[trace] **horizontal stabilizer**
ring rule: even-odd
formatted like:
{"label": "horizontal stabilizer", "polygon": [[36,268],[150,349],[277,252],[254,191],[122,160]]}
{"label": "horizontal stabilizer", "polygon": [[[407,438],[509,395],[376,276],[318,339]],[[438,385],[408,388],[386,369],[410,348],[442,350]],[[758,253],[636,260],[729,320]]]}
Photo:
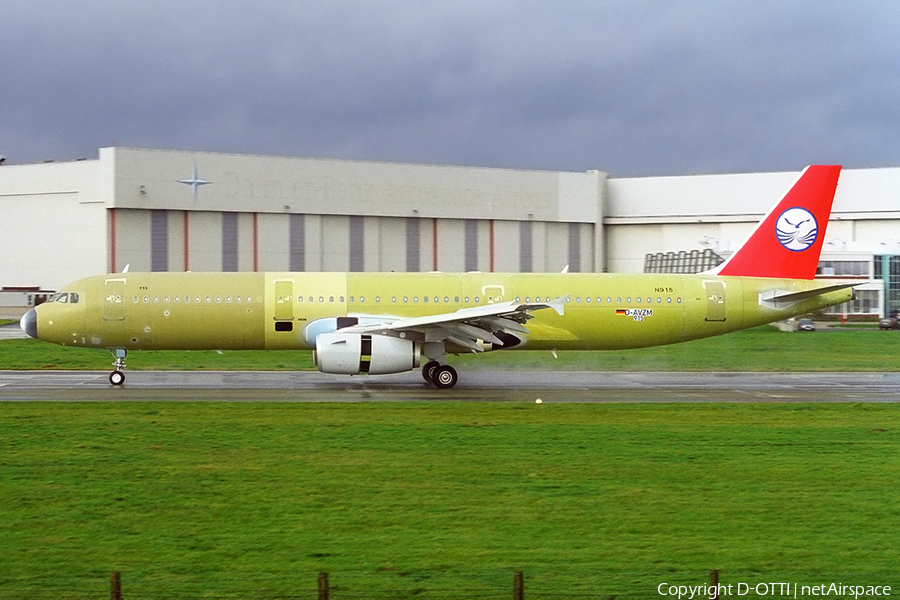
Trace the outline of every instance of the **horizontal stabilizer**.
{"label": "horizontal stabilizer", "polygon": [[781,308],[786,307],[794,303],[831,292],[838,291],[861,284],[859,282],[846,282],[799,292],[777,291],[764,292],[759,295],[759,301],[760,305],[767,306],[774,308]]}

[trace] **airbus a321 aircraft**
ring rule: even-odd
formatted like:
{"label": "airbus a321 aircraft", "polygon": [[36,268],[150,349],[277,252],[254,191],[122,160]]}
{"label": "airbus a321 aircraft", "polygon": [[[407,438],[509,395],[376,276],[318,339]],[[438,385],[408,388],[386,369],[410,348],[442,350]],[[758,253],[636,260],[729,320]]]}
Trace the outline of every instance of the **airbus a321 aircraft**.
{"label": "airbus a321 aircraft", "polygon": [[401,373],[421,367],[424,379],[440,388],[453,388],[459,377],[446,356],[504,349],[561,350],[609,350],[664,345],[727,333],[799,315],[852,300],[852,284],[813,281],[840,172],[840,166],[809,166],[757,226],[741,247],[716,269],[698,274],[313,273],[117,273],[78,280],[21,318],[21,326],[31,337],[67,346],[109,349],[116,356],[110,384],[122,385],[127,350],[218,350],[311,349],[319,371],[341,375]]}

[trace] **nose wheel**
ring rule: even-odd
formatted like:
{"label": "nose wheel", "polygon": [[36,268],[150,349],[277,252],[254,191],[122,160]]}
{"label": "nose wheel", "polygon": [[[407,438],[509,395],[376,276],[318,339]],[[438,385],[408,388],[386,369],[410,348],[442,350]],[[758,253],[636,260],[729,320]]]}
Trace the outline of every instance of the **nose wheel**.
{"label": "nose wheel", "polygon": [[125,375],[123,371],[126,367],[125,360],[127,353],[126,349],[115,349],[113,353],[115,357],[115,361],[112,365],[116,368],[109,376],[109,382],[114,386],[119,386],[123,384],[125,380]]}

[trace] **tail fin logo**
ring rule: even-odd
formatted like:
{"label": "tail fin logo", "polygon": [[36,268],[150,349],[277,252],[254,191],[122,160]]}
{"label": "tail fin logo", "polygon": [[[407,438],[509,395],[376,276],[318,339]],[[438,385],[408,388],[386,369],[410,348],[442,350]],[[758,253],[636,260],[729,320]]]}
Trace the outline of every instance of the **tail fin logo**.
{"label": "tail fin logo", "polygon": [[782,246],[790,251],[801,252],[813,245],[818,235],[818,225],[813,214],[804,208],[796,207],[784,210],[775,222],[775,231],[777,239]]}

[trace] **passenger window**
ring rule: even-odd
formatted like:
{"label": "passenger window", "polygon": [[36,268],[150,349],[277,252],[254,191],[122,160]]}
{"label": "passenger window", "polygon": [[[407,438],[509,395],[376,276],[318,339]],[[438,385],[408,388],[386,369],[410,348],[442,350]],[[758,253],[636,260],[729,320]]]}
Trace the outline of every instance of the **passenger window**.
{"label": "passenger window", "polygon": [[657,303],[660,304],[662,301],[661,297],[658,297],[657,299]]}
{"label": "passenger window", "polygon": [[428,297],[426,296],[424,297],[423,298],[423,302],[426,303],[429,301]]}
{"label": "passenger window", "polygon": [[530,297],[526,297],[525,301],[526,303],[530,303]]}
{"label": "passenger window", "polygon": [[449,303],[449,297],[445,297],[444,300],[445,303]]}
{"label": "passenger window", "polygon": [[135,303],[139,302],[139,297],[137,296],[133,296],[133,302]]}
{"label": "passenger window", "polygon": [[[232,299],[231,296],[226,296],[226,303],[231,303]],[[302,297],[299,298],[299,300],[302,301]]]}
{"label": "passenger window", "polygon": [[647,297],[647,302],[648,304],[652,303],[652,299],[651,297]]}
{"label": "passenger window", "polygon": [[616,303],[619,304],[623,303],[622,302],[622,298],[621,297],[617,297],[616,299]]}
{"label": "passenger window", "polygon": [[392,296],[392,302],[395,303],[397,302],[397,299],[395,295],[393,298]]}
{"label": "passenger window", "polygon": [[415,296],[413,300],[415,304],[416,303],[418,302],[418,296]]}
{"label": "passenger window", "polygon": [[342,303],[344,303],[344,297],[342,296],[339,297],[339,302]]}
{"label": "passenger window", "polygon": [[355,301],[355,297],[351,296],[350,298],[349,296],[349,301],[350,303],[354,303]]}
{"label": "passenger window", "polygon": [[457,303],[459,303],[459,297],[457,297],[459,296],[455,297],[454,301]]}
{"label": "passenger window", "polygon": [[679,305],[682,301],[683,300],[679,297],[678,299],[677,297],[677,303],[679,303]]}
{"label": "passenger window", "polygon": [[[308,299],[308,300],[310,303],[314,302],[314,297],[312,296],[311,295]],[[248,300],[249,302],[249,297]]]}
{"label": "passenger window", "polygon": [[632,302],[632,298],[631,297],[627,297],[626,301],[627,303],[631,303]]}
{"label": "passenger window", "polygon": [[672,300],[671,297],[667,297],[667,303],[670,304],[671,304]]}
{"label": "passenger window", "polygon": [[479,297],[475,297],[475,303],[479,303]]}
{"label": "passenger window", "polygon": [[242,303],[242,297],[238,296],[236,298],[236,302],[238,303]]}
{"label": "passenger window", "polygon": [[201,300],[200,296],[196,296],[195,299],[195,303],[200,303],[201,301]]}
{"label": "passenger window", "polygon": [[364,296],[360,296],[359,301],[360,303],[364,303],[365,301],[365,300]]}
{"label": "passenger window", "polygon": [[434,300],[435,303],[438,303],[439,301],[439,297],[435,297]]}
{"label": "passenger window", "polygon": [[164,303],[169,303],[170,299],[169,296],[165,296],[164,299]]}
{"label": "passenger window", "polygon": [[642,300],[641,297],[637,297],[636,300],[637,303],[641,303]]}
{"label": "passenger window", "polygon": [[581,298],[579,297],[576,298],[576,303],[581,303]]}
{"label": "passenger window", "polygon": [[469,297],[465,297],[465,303],[469,303]]}
{"label": "passenger window", "polygon": [[318,299],[319,303],[324,303],[324,297],[322,296],[321,295]]}
{"label": "passenger window", "polygon": [[176,303],[180,303],[180,298],[179,296],[175,296],[174,298],[174,302]]}
{"label": "passenger window", "polygon": [[[611,297],[607,297],[607,303],[612,303]],[[617,301],[620,301],[618,298]]]}
{"label": "passenger window", "polygon": [[149,303],[149,298],[148,296],[144,296],[143,298],[143,302],[145,303]]}
{"label": "passenger window", "polygon": [[159,303],[159,297],[157,296],[158,297],[154,297],[154,303]]}
{"label": "passenger window", "polygon": [[590,303],[591,301],[591,297],[586,297],[586,299],[585,299],[587,303]]}
{"label": "passenger window", "polygon": [[206,296],[206,303],[210,303],[211,302],[211,298],[210,296]]}
{"label": "passenger window", "polygon": [[380,296],[376,296],[375,298],[375,302],[378,303],[380,303]]}
{"label": "passenger window", "polygon": [[334,296],[330,296],[329,298],[329,302],[332,303],[334,302]]}

